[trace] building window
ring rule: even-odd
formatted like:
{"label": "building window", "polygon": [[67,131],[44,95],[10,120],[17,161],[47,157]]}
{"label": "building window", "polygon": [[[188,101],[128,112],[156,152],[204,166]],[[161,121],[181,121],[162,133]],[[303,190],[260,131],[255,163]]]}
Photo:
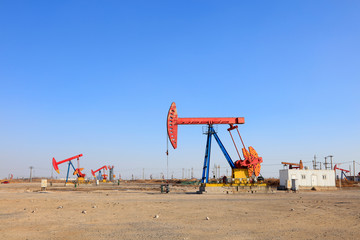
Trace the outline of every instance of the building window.
{"label": "building window", "polygon": [[325,180],[326,179],[326,175],[322,175],[322,178]]}
{"label": "building window", "polygon": [[303,179],[306,179],[306,175],[302,174],[304,175],[301,175],[302,180]]}

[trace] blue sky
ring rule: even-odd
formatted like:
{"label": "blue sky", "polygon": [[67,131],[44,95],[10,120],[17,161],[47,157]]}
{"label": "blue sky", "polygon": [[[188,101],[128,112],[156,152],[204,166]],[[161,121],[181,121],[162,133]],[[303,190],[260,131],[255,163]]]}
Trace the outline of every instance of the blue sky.
{"label": "blue sky", "polygon": [[[319,159],[332,153],[336,162],[360,161],[359,91],[360,87],[360,3],[355,1],[123,1],[0,1],[0,164],[0,178],[12,173],[17,177],[28,176],[30,166],[34,166],[36,176],[49,176],[51,172],[51,157],[61,160],[80,153],[84,154],[81,164],[87,173],[105,164],[115,165],[115,172],[127,177],[132,174],[140,178],[144,167],[146,176],[151,173],[155,176],[166,170],[166,115],[171,102],[176,101],[179,117],[245,117],[245,124],[239,127],[246,144],[254,147],[263,158],[263,172],[264,177],[277,176],[281,161],[311,161],[315,153]],[[178,149],[169,151],[169,172],[181,177],[182,168],[194,168],[195,176],[200,176],[204,156],[206,136],[202,134],[202,126],[179,126]],[[218,133],[235,161],[235,151],[225,126],[218,126]],[[220,164],[224,172],[228,164],[214,144],[211,164]],[[61,177],[65,176],[66,165],[60,165]]]}

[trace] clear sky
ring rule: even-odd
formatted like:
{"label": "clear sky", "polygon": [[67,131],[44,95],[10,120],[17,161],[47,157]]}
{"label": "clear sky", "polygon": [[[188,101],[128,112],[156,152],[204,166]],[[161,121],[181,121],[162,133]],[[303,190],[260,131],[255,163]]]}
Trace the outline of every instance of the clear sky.
{"label": "clear sky", "polygon": [[[0,1],[0,179],[11,173],[16,177],[29,176],[29,166],[34,166],[35,176],[51,176],[51,157],[61,160],[82,153],[81,164],[86,173],[103,165],[115,165],[115,173],[141,178],[143,167],[147,177],[151,172],[155,177],[166,170],[166,115],[171,102],[177,102],[179,117],[245,117],[245,124],[239,127],[246,145],[253,146],[264,160],[262,173],[265,177],[278,176],[281,161],[297,162],[301,159],[306,162],[311,161],[315,153],[320,161],[332,153],[336,162],[360,161],[360,1],[134,1]],[[178,149],[169,151],[169,172],[181,178],[182,168],[194,168],[195,176],[200,177],[204,157],[206,137],[201,126],[179,126]],[[218,126],[218,133],[234,160],[238,160],[225,126]],[[223,173],[228,165],[214,141],[211,164],[220,164]],[[65,177],[66,165],[60,165],[61,174],[53,176]]]}

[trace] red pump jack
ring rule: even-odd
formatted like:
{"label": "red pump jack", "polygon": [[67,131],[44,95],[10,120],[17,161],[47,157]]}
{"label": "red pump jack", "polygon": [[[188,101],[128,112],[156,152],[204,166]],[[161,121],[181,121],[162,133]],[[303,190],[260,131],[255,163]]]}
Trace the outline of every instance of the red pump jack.
{"label": "red pump jack", "polygon": [[[92,169],[91,172],[94,178],[96,179],[95,173],[98,172],[99,172],[98,175],[98,180],[102,180],[102,179],[106,180],[107,179],[107,175],[105,173],[105,170],[109,170],[108,169],[106,165],[105,165],[100,168],[94,171]],[[104,172],[103,176],[102,174],[101,176],[101,170],[104,169],[105,169]]]}
{"label": "red pump jack", "polygon": [[346,175],[346,173],[350,173],[350,170],[343,169],[338,167],[336,163],[334,167],[335,174],[336,176],[336,170],[340,170],[341,172],[341,181],[343,178],[344,177],[347,182],[348,180],[348,179]]}
{"label": "red pump jack", "polygon": [[[79,158],[83,156],[83,154],[79,154],[79,155],[74,156],[64,160],[57,162],[56,161],[54,157],[52,160],[52,164],[55,170],[59,175],[60,173],[58,166],[59,165],[63,163],[68,162],[68,167],[66,180],[65,185],[68,181],[69,173],[70,169],[70,165],[74,170],[73,175],[77,175],[78,179],[81,178],[83,179],[86,176],[82,172],[84,168],[80,168],[79,159]],[[75,159],[77,159],[77,163],[78,167],[76,169],[74,166],[71,161]]]}
{"label": "red pump jack", "polygon": [[[210,163],[211,141],[213,135],[233,171],[233,178],[237,178],[241,179],[250,178],[254,175],[258,177],[260,173],[261,166],[260,164],[264,161],[258,155],[254,148],[250,146],[247,150],[239,132],[237,124],[244,124],[245,122],[244,117],[222,118],[179,118],[177,113],[176,104],[173,102],[170,107],[167,117],[167,131],[170,142],[175,150],[177,146],[178,125],[204,124],[208,125],[207,138],[207,142],[205,154],[202,178],[202,183],[208,183]],[[229,124],[229,128],[227,129],[229,132],[239,157],[239,159],[234,163],[219,138],[213,127],[214,124]],[[243,146],[242,150],[243,156],[243,160],[241,157],[233,137],[230,131],[236,129]]]}

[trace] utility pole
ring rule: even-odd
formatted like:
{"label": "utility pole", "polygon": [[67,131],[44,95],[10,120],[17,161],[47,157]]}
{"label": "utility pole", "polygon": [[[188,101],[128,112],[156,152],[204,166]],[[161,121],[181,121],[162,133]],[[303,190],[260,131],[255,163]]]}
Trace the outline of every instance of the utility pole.
{"label": "utility pole", "polygon": [[349,165],[349,173],[351,176],[351,165]]}
{"label": "utility pole", "polygon": [[317,169],[316,156],[315,154],[314,156],[313,165],[313,169],[316,170]]}
{"label": "utility pole", "polygon": [[169,174],[168,161],[168,153],[167,155],[167,179],[169,179]]}
{"label": "utility pole", "polygon": [[142,175],[143,181],[145,179],[144,168],[143,169]]}
{"label": "utility pole", "polygon": [[342,175],[342,172],[339,179],[339,186],[341,190]]}
{"label": "utility pole", "polygon": [[327,157],[325,157],[325,162],[324,165],[326,171],[327,169],[327,163],[328,165],[327,161]]}
{"label": "utility pole", "polygon": [[182,168],[182,179],[184,179],[184,168]]}
{"label": "utility pole", "polygon": [[32,171],[34,167],[32,166],[28,167],[30,168],[30,182],[32,182]]}
{"label": "utility pole", "polygon": [[331,155],[327,157],[330,157],[331,166],[331,170],[334,169],[332,163],[332,159],[333,155]]}
{"label": "utility pole", "polygon": [[51,167],[51,179],[53,179],[53,167]]}
{"label": "utility pole", "polygon": [[212,170],[213,176],[213,178],[217,178],[216,174],[217,176],[217,166],[218,165],[214,164],[213,171]]}
{"label": "utility pole", "polygon": [[355,162],[353,159],[353,175],[354,179],[353,179],[355,182],[355,172],[356,174],[355,167]]}
{"label": "utility pole", "polygon": [[193,180],[194,176],[193,167],[192,169],[191,167],[191,177]]}

